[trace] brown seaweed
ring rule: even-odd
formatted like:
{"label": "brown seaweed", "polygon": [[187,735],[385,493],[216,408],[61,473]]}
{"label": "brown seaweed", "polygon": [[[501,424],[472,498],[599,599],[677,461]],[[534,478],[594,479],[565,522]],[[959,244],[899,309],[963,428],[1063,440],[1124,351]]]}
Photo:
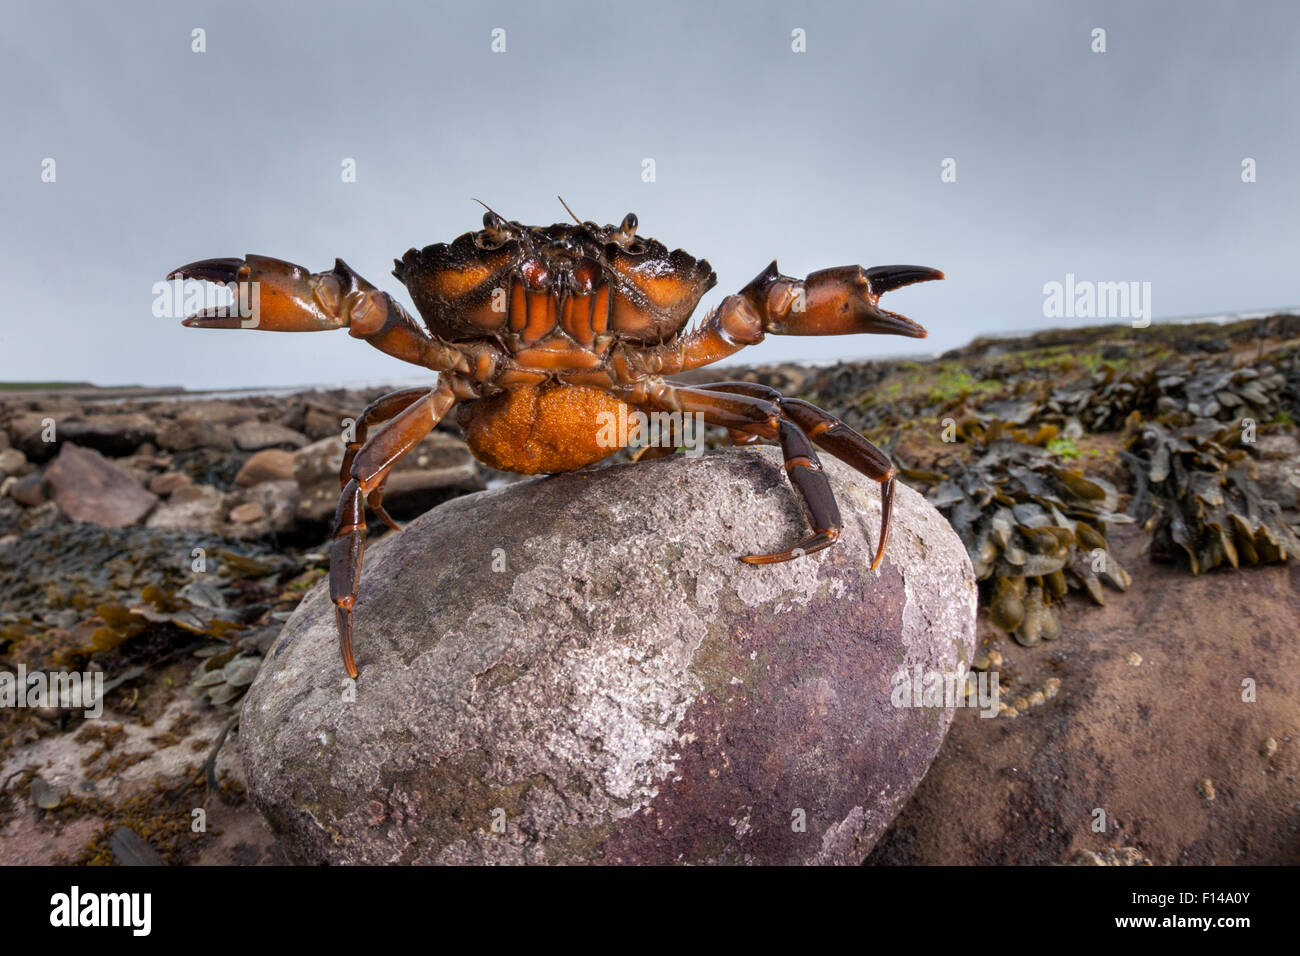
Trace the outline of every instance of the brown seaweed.
{"label": "brown seaweed", "polygon": [[1127,450],[1145,472],[1149,494],[1134,500],[1131,513],[1152,535],[1152,555],[1161,560],[1183,560],[1194,574],[1227,564],[1235,568],[1287,560],[1300,553],[1300,542],[1279,505],[1261,495],[1252,476],[1253,461],[1241,442],[1241,430],[1236,426],[1223,427],[1209,419],[1199,419],[1190,425],[1173,426],[1152,422],[1136,425]]}
{"label": "brown seaweed", "polygon": [[[1119,511],[1119,490],[1108,481],[1065,465],[1038,445],[1000,437],[989,443],[980,459],[970,465],[951,455],[941,459],[932,470],[901,469],[906,478],[932,486],[928,498],[945,515],[965,544],[994,622],[1027,646],[1060,636],[1060,625],[1051,607],[1074,590],[1082,590],[1097,604],[1105,604],[1103,584],[1122,591],[1129,587],[1130,577],[1111,552],[1105,534],[1110,525],[1130,523],[1132,519]],[[1005,426],[984,431],[1004,432]]]}

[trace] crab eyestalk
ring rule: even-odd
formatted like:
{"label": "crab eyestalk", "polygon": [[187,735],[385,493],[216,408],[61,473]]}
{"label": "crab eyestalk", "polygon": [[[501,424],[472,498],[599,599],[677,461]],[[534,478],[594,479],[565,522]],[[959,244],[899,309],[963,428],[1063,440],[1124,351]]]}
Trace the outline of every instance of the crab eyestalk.
{"label": "crab eyestalk", "polygon": [[928,336],[924,327],[904,316],[878,307],[879,299],[885,292],[915,283],[945,278],[941,271],[926,267],[907,265],[878,266],[866,269],[856,265],[838,267],[811,273],[803,281],[781,275],[774,262],[742,291],[763,318],[763,330],[768,333],[795,335],[894,334],[920,338]]}

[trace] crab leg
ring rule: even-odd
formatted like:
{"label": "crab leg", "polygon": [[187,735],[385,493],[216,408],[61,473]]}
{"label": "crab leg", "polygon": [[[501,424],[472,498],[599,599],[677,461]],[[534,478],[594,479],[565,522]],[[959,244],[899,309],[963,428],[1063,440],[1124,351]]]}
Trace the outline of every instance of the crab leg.
{"label": "crab leg", "polygon": [[[644,446],[631,456],[632,462],[646,461],[670,456],[678,450],[679,439],[676,426],[670,423],[670,441],[653,446]],[[737,429],[728,429],[729,435],[734,445],[750,445],[760,441],[760,436]]]}
{"label": "crab leg", "polygon": [[906,317],[878,307],[879,297],[888,291],[919,282],[944,278],[942,272],[924,266],[898,265],[866,268],[854,265],[818,271],[801,280],[780,274],[775,260],[737,295],[728,296],[697,328],[672,344],[629,352],[626,359],[639,371],[654,374],[671,374],[708,365],[762,340],[766,334],[819,335],[868,333],[926,337],[926,329]]}
{"label": "crab leg", "polygon": [[782,416],[780,408],[766,398],[677,385],[654,379],[617,389],[631,403],[649,405],[662,410],[702,414],[706,422],[728,428],[735,437],[740,433],[777,440],[782,448],[787,476],[802,505],[814,533],[787,550],[770,554],[744,556],[746,563],[772,563],[785,561],[826,548],[839,539],[841,518],[828,481],[811,442],[798,424]]}
{"label": "crab leg", "polygon": [[778,424],[778,436],[784,458],[787,475],[800,498],[814,533],[789,550],[763,555],[749,555],[741,559],[747,563],[760,564],[781,562],[826,548],[838,540],[841,530],[841,516],[828,480],[808,437],[799,426],[783,418]]}
{"label": "crab leg", "polygon": [[631,461],[635,462],[652,460],[670,456],[676,452],[679,440],[678,429],[674,419],[669,419],[667,426],[667,438],[661,433],[659,443],[655,445],[643,445],[631,455]]}
{"label": "crab leg", "polygon": [[[352,462],[366,442],[369,427],[391,419],[414,402],[429,394],[428,387],[418,386],[392,392],[379,398],[367,406],[355,423],[354,440],[347,444],[340,470],[340,488],[345,487],[351,477]],[[402,530],[382,506],[382,496],[387,477],[387,472],[378,485],[367,497],[367,505],[387,525],[394,530]]]}
{"label": "crab leg", "polygon": [[786,398],[776,389],[761,384],[746,382],[721,382],[702,385],[701,389],[752,396],[772,402],[778,407],[783,418],[792,421],[818,445],[871,479],[881,483],[882,505],[881,530],[872,568],[877,568],[883,558],[888,540],[896,475],[896,469],[888,455],[859,433],[834,416],[812,404],[799,399]]}
{"label": "crab leg", "polygon": [[413,401],[393,419],[390,424],[367,441],[351,462],[349,482],[343,488],[334,521],[330,557],[330,594],[336,609],[336,620],[343,662],[349,677],[356,678],[358,673],[353,656],[352,641],[352,615],[357,595],[363,557],[366,526],[363,499],[381,486],[393,464],[427,435],[455,404],[455,396],[449,384],[441,381],[427,396],[427,401]]}
{"label": "crab leg", "polygon": [[348,328],[349,333],[394,357],[435,370],[469,371],[468,360],[459,350],[431,338],[394,298],[377,289],[338,258],[332,271],[311,273],[302,266],[266,256],[248,255],[244,258],[203,259],[170,272],[168,279],[199,279],[236,286],[240,303],[249,306],[248,314],[232,314],[228,306],[202,310],[184,320],[184,326],[199,328],[250,328],[268,331],[303,332]]}

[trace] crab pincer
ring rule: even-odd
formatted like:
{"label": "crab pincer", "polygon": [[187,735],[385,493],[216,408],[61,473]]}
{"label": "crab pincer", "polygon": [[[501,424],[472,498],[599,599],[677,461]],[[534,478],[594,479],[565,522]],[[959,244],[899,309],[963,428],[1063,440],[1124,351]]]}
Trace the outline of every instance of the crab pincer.
{"label": "crab pincer", "polygon": [[348,327],[362,337],[379,330],[388,317],[387,296],[370,285],[339,258],[331,271],[312,273],[302,266],[266,256],[248,255],[243,258],[214,258],[191,263],[172,271],[167,279],[199,279],[229,286],[235,301],[231,305],[205,309],[183,320],[186,327],[227,329],[244,328],[285,332],[325,331]]}
{"label": "crab pincer", "polygon": [[890,334],[919,338],[928,336],[924,327],[905,316],[880,308],[878,299],[886,292],[916,283],[945,278],[941,271],[924,266],[896,265],[865,268],[855,265],[831,268],[812,273],[801,281],[780,275],[774,261],[744,292],[760,294],[767,311],[763,328],[767,333],[794,335]]}

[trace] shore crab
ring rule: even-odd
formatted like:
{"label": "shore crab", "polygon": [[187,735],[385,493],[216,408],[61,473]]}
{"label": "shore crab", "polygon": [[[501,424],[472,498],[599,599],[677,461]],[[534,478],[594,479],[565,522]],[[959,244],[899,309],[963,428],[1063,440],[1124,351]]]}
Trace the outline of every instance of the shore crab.
{"label": "shore crab", "polygon": [[[476,457],[499,470],[529,474],[567,472],[592,464],[620,450],[597,420],[634,411],[693,414],[727,430],[737,444],[771,439],[782,447],[788,479],[802,505],[812,533],[786,551],[742,557],[753,565],[784,561],[829,547],[839,537],[841,516],[813,445],[819,446],[882,485],[882,520],[872,569],[881,564],[888,537],[896,469],[883,451],[831,414],[760,384],[733,381],[684,386],[664,377],[706,366],[763,340],[766,334],[821,335],[871,333],[926,337],[919,323],[878,307],[881,294],[913,283],[944,278],[936,269],[906,265],[831,268],[797,279],[780,274],[775,260],[737,294],[727,296],[696,328],[685,328],[698,302],[717,282],[710,263],[637,234],[638,218],[630,213],[616,226],[577,221],[542,227],[508,221],[488,208],[481,229],[445,243],[407,251],[392,273],[407,287],[425,326],[338,258],[332,270],[315,273],[287,261],[255,255],[197,261],[173,271],[168,279],[196,279],[256,289],[251,315],[224,307],[203,310],[183,321],[186,327],[313,331],[343,328],[391,356],[439,372],[435,386],[398,389],[365,408],[346,447],[340,475],[342,491],[333,526],[329,580],[344,668],[354,679],[353,618],[364,550],[366,507],[392,528],[399,527],[382,507],[383,488],[394,462],[420,442],[453,408]],[[672,453],[675,442],[642,450],[642,458]]]}

